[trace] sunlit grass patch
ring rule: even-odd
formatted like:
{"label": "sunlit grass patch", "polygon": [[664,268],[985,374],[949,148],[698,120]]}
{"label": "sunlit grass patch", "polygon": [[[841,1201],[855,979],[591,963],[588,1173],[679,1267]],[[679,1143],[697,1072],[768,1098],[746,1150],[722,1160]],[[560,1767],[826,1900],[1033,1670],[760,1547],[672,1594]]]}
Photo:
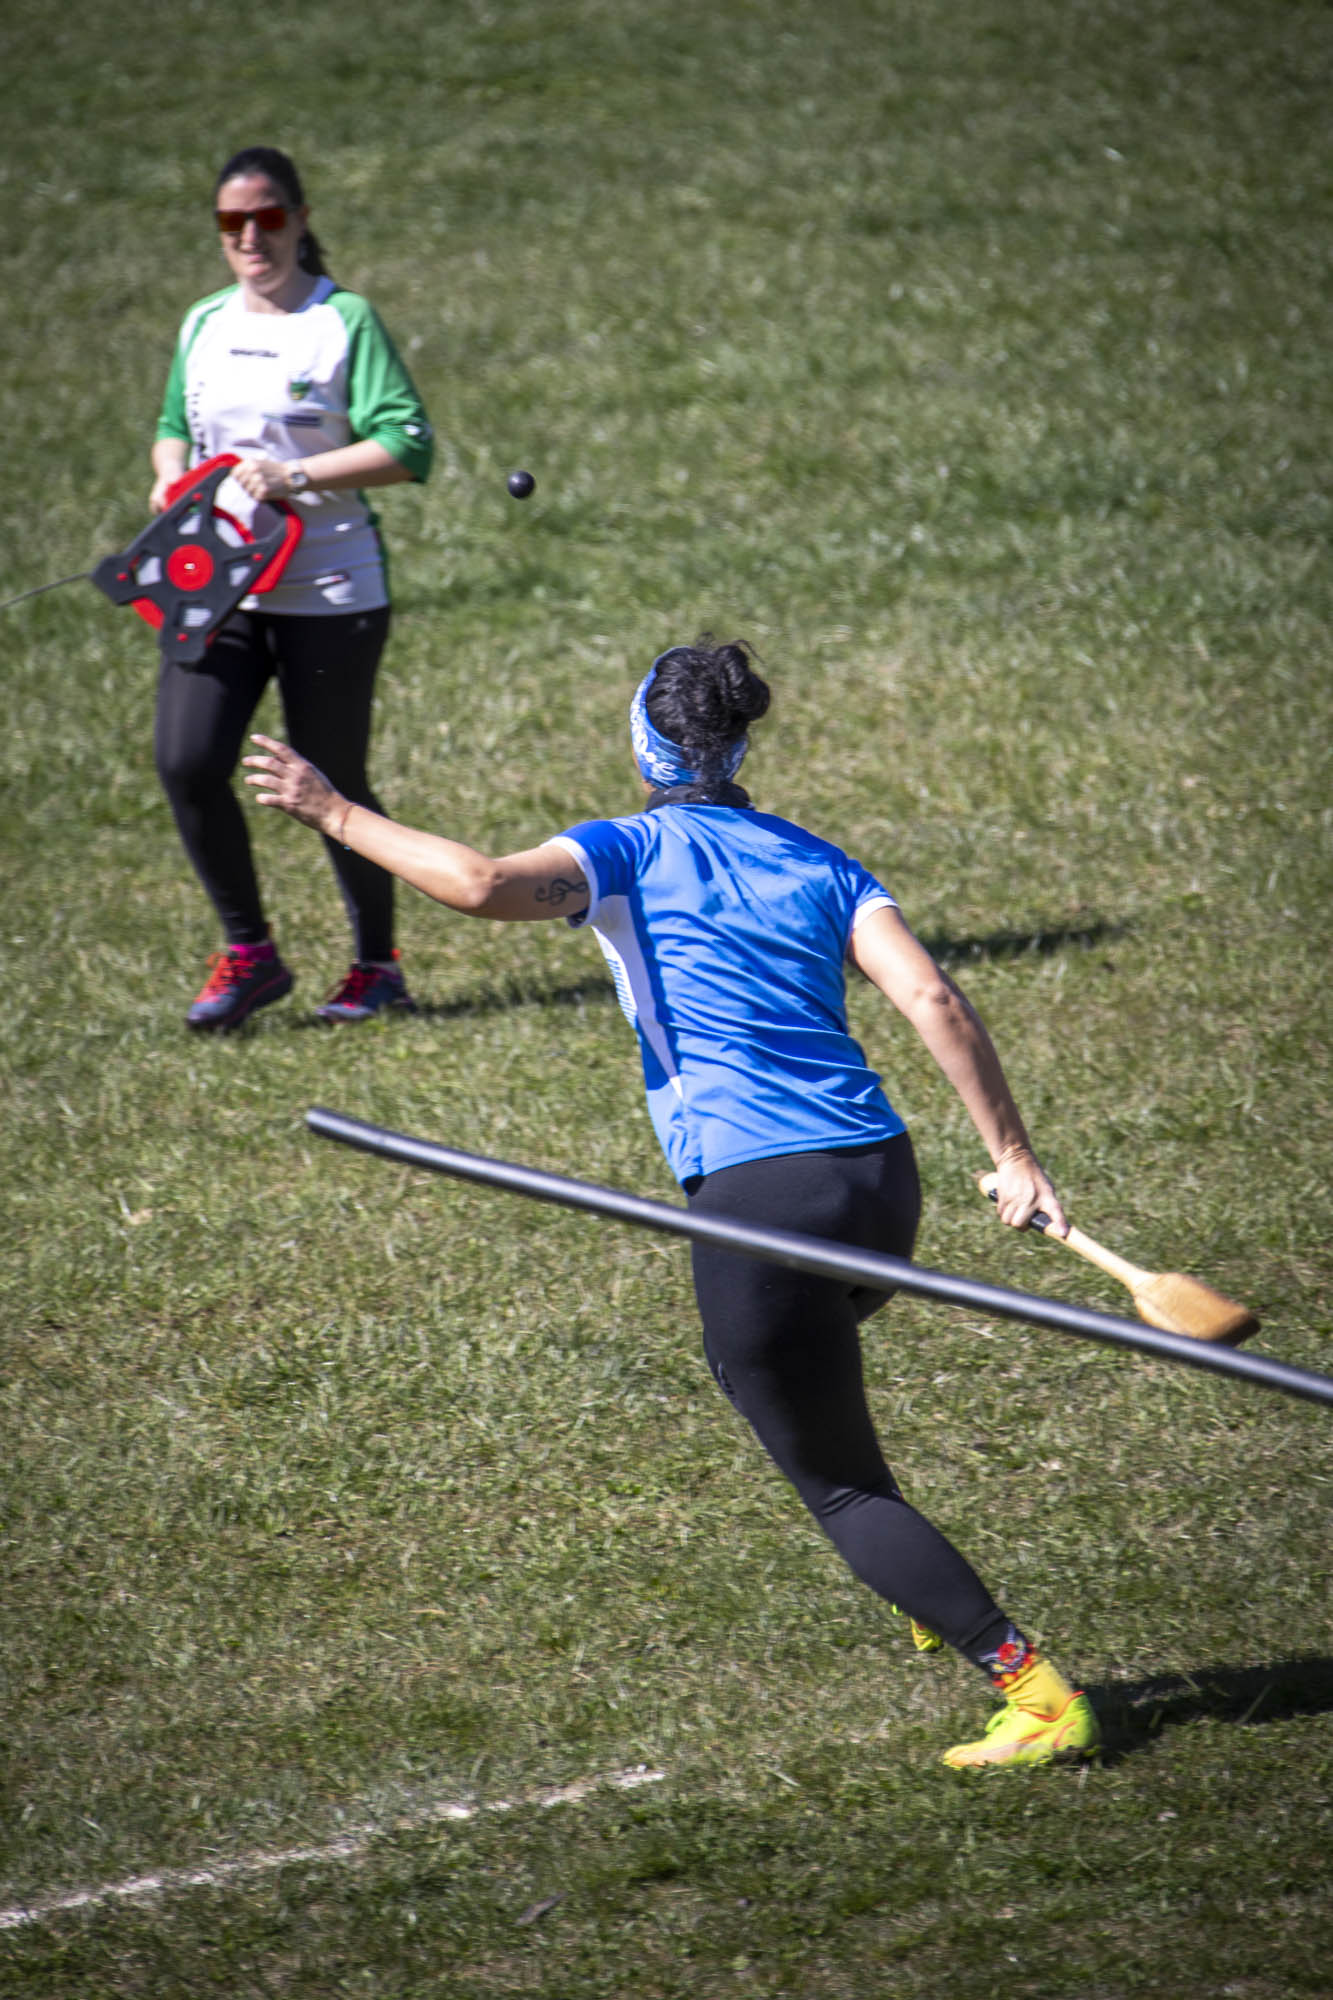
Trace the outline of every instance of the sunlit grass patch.
{"label": "sunlit grass patch", "polygon": [[[310,1103],[657,1197],[675,1198],[640,1101],[634,1054],[596,950],[560,926],[483,928],[404,896],[400,940],[422,1016],[329,1035],[310,1014],[347,959],[346,929],[319,843],[256,815],[258,860],[296,992],[233,1041],[189,1039],[180,1020],[216,940],[151,769],[152,640],[78,582],[2,614],[6,1138],[0,1509],[7,1569],[1,1902],[384,1827],[355,1868],[317,1862],[5,1932],[0,1983],[26,1995],[288,1993],[924,1996],[980,1979],[1044,1998],[1219,1992],[1282,2000],[1327,1986],[1330,1749],[1328,1424],[1321,1412],[1197,1374],[903,1300],[866,1328],[867,1377],[898,1476],[1094,1693],[1112,1749],[1104,1769],[955,1784],[934,1759],[987,1713],[986,1689],[958,1663],[926,1660],[839,1566],[708,1380],[680,1246],[349,1156],[305,1133]],[[231,14],[223,100],[212,15],[112,3],[88,21],[11,6],[2,32],[13,101],[1,143],[5,595],[87,568],[143,525],[150,430],[179,314],[219,278],[206,207],[218,154],[260,135],[292,147],[335,271],[371,294],[407,353],[441,433],[436,478],[383,499],[397,607],[377,713],[375,779],[395,814],[503,848],[635,803],[623,713],[647,657],[706,626],[756,642],[776,692],[747,769],[758,801],[837,839],[878,872],[990,1021],[1044,1155],[1083,1226],[1151,1268],[1190,1268],[1260,1310],[1262,1350],[1328,1370],[1329,442],[1325,15],[1310,7],[1122,0],[1107,7],[486,7]],[[922,1261],[1123,1311],[1124,1293],[1048,1244],[1004,1235],[974,1191],[975,1136],[926,1058],[859,983],[850,1015],[916,1133],[927,1193]],[[668,1775],[649,1792],[395,1832],[423,1801],[515,1799],[643,1761]],[[538,484],[520,508],[503,482],[522,463]]]}

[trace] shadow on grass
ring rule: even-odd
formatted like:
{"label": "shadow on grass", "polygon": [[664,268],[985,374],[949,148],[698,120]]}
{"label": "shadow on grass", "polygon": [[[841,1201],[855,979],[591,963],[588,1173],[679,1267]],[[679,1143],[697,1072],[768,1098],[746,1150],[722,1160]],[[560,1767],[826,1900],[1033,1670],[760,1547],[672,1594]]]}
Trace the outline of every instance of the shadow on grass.
{"label": "shadow on grass", "polygon": [[572,981],[553,983],[511,981],[498,988],[485,987],[465,992],[450,1000],[419,1003],[419,1014],[426,1019],[450,1020],[461,1017],[482,1016],[521,1006],[574,1006],[615,1004],[615,987],[610,979],[591,974]]}
{"label": "shadow on grass", "polygon": [[1154,1676],[1137,1682],[1090,1686],[1087,1690],[1103,1730],[1103,1760],[1110,1765],[1142,1751],[1166,1728],[1208,1719],[1243,1725],[1333,1712],[1333,1658],[1310,1657],[1279,1661],[1253,1668],[1205,1667],[1192,1674]]}
{"label": "shadow on grass", "polygon": [[1026,930],[1000,930],[982,936],[954,938],[940,935],[922,938],[922,942],[934,958],[943,965],[1018,958],[1026,955],[1049,956],[1067,949],[1086,949],[1124,937],[1132,931],[1132,925],[1094,918],[1081,925],[1062,925]]}
{"label": "shadow on grass", "polygon": [[[593,974],[566,983],[509,981],[498,987],[472,987],[445,1001],[424,1001],[418,998],[413,1020],[448,1021],[481,1017],[527,1006],[570,1006],[615,1004],[615,990],[611,980]],[[312,1030],[325,1034],[336,1031],[310,1011],[302,1014],[289,1013],[282,1017],[286,1026],[298,1032]],[[250,1025],[248,1021],[239,1032],[245,1033]]]}
{"label": "shadow on grass", "polygon": [[[510,980],[496,987],[474,987],[446,1000],[417,1002],[416,1018],[428,1021],[450,1021],[484,1016],[527,1006],[604,1005],[615,1001],[615,989],[610,979],[591,974],[561,983]],[[1024,931],[1001,930],[983,936],[954,938],[938,936],[922,939],[927,949],[942,965],[1016,958],[1026,955],[1049,956],[1061,950],[1089,948],[1129,934],[1131,925],[1097,919],[1080,926],[1060,926]],[[311,1014],[287,1018],[293,1027],[326,1029],[326,1025]]]}
{"label": "shadow on grass", "polygon": [[[615,991],[611,980],[592,973],[564,983],[509,979],[497,986],[475,986],[442,1001],[418,1001],[414,1018],[430,1022],[449,1022],[482,1017],[524,1007],[602,1005],[615,1003]],[[1065,949],[1085,949],[1128,935],[1133,926],[1096,919],[1080,926],[1060,926],[1025,931],[1003,930],[976,937],[933,936],[922,940],[933,957],[943,965],[1017,958],[1026,955],[1048,956]],[[280,1017],[288,1030],[330,1032],[329,1025],[319,1020],[313,1012],[290,1012]],[[237,1032],[244,1036],[253,1030],[253,1016]]]}

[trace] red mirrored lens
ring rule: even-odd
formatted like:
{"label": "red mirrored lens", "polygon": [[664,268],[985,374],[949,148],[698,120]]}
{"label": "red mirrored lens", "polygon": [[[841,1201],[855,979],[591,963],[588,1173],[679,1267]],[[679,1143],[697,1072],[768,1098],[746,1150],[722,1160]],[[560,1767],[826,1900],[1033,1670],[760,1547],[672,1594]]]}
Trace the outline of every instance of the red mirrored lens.
{"label": "red mirrored lens", "polygon": [[229,235],[240,235],[247,221],[253,221],[264,233],[276,233],[284,226],[288,212],[284,206],[270,205],[251,210],[217,210],[217,224],[221,233]]}

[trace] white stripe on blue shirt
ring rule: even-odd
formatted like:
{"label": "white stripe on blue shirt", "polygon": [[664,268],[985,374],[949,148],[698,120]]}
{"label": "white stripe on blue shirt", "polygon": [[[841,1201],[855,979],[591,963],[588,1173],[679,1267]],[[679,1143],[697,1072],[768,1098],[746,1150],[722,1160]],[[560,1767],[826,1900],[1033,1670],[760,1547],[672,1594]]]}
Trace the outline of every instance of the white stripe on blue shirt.
{"label": "white stripe on blue shirt", "polygon": [[877,1143],[905,1130],[847,1025],[843,964],[855,924],[874,909],[895,906],[893,898],[859,862],[793,823],[743,808],[689,804],[572,826],[554,840],[577,860],[589,884],[590,907],[572,923],[591,925],[612,972],[619,1001],[639,1040],[649,1106],[660,1141],[678,1181],[770,1155]]}

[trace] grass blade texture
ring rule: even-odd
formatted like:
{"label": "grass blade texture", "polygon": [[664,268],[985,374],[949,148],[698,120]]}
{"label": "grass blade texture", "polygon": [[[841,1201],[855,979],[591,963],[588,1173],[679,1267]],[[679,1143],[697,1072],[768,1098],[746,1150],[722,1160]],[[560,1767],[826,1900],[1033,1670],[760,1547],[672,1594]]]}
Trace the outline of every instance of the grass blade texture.
{"label": "grass blade texture", "polygon": [[[990,1712],[985,1685],[953,1657],[926,1657],[840,1565],[715,1391],[701,1358],[683,1248],[319,1145],[302,1128],[310,1103],[662,1199],[676,1198],[641,1106],[635,1053],[593,944],[563,927],[473,925],[405,893],[400,940],[420,1016],[325,1033],[311,1009],[348,961],[344,920],[318,840],[251,811],[260,870],[296,993],[229,1040],[189,1038],[182,1017],[217,940],[152,769],[153,639],[144,623],[78,582],[0,613],[6,1196],[0,1255],[4,1699],[0,1991],[20,1996],[760,1996],[867,2000],[979,1990],[1071,2000],[1328,1994],[1333,1727],[1328,1414],[1243,1385],[902,1299],[865,1329],[871,1398],[899,1478],[1094,1697],[1109,1743],[1099,1769],[962,1777],[935,1760]],[[3,15],[0,596],[90,568],[147,520],[148,452],[176,325],[225,276],[208,212],[215,169],[241,144],[276,142],[297,159],[332,270],[373,299],[408,359],[440,433],[433,481],[380,497],[397,605],[376,708],[375,781],[394,815],[503,850],[636,803],[625,710],[653,653],[704,628],[757,644],[776,697],[745,771],[757,801],[836,840],[877,872],[985,1015],[1070,1213],[1149,1270],[1189,1270],[1260,1313],[1257,1350],[1330,1371],[1330,316],[1332,15],[1300,0],[677,0],[537,0],[51,8],[10,0]],[[913,1128],[926,1184],[923,1262],[1121,1312],[1114,1282],[996,1224],[971,1183],[983,1159],[963,1113],[902,1024],[856,986],[851,1019]],[[157,1873],[155,1891],[51,1903]]]}

